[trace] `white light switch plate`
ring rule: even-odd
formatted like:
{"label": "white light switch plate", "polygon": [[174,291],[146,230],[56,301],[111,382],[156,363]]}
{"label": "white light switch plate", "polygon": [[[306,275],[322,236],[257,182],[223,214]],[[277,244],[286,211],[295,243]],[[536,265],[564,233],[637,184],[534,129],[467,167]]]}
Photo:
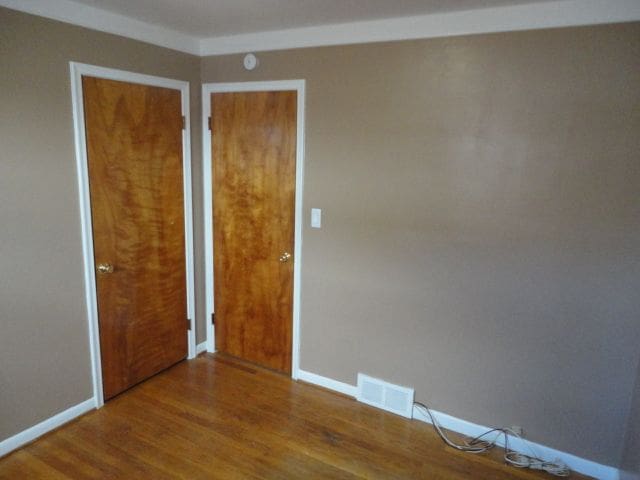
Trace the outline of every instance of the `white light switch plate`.
{"label": "white light switch plate", "polygon": [[321,209],[316,208],[312,208],[311,211],[311,227],[316,228],[321,228]]}

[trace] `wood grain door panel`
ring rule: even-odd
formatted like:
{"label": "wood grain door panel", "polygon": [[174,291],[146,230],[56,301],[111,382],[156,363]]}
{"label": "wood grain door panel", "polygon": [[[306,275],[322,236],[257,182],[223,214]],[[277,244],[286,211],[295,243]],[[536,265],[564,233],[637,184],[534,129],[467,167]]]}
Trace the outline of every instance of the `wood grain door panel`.
{"label": "wood grain door panel", "polygon": [[108,399],[186,357],[187,352],[186,325],[186,268],[185,259],[181,92],[177,90],[88,77],[83,77],[83,89],[95,263],[113,265],[113,273],[96,274],[104,395]]}
{"label": "wood grain door panel", "polygon": [[[291,373],[294,227],[297,107],[297,92],[293,91],[216,93],[211,96],[212,127],[214,256],[214,300],[216,312],[216,346],[218,350],[282,372]],[[291,254],[289,261],[281,262],[280,258],[284,252]]]}

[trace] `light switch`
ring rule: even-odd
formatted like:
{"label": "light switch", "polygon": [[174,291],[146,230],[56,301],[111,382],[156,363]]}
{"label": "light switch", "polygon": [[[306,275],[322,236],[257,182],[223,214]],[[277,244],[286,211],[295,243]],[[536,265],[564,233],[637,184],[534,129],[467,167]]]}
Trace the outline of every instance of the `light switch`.
{"label": "light switch", "polygon": [[311,227],[316,228],[321,228],[321,209],[316,208],[312,208],[311,211]]}

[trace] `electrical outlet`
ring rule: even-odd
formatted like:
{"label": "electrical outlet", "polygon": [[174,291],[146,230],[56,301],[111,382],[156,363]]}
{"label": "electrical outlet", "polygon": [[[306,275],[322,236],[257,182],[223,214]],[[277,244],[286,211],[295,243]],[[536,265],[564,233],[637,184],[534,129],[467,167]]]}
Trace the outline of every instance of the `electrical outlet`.
{"label": "electrical outlet", "polygon": [[524,430],[522,426],[514,425],[508,427],[510,430],[516,434],[521,437],[524,437]]}

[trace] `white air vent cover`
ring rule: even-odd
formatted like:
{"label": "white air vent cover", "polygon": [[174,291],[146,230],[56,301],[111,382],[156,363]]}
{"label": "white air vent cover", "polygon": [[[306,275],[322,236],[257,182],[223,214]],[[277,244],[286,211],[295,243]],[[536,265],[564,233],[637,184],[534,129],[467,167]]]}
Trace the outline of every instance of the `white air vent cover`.
{"label": "white air vent cover", "polygon": [[357,400],[361,402],[408,418],[412,418],[414,390],[410,388],[399,386],[359,373],[358,372],[357,383]]}

